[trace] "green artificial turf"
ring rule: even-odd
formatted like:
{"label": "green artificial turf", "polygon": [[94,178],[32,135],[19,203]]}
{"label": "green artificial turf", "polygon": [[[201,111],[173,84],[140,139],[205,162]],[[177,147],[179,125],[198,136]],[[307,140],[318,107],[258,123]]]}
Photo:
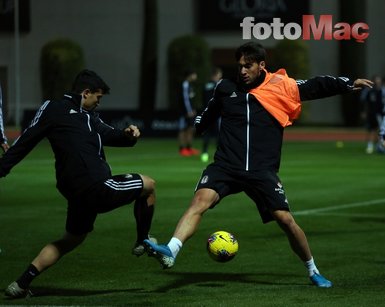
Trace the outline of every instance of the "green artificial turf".
{"label": "green artificial turf", "polygon": [[[10,300],[0,296],[0,305],[153,306],[377,306],[385,304],[385,168],[385,155],[365,155],[362,142],[345,142],[342,148],[337,147],[335,141],[313,142],[301,142],[289,141],[284,144],[280,176],[297,222],[306,232],[317,265],[321,272],[335,284],[332,289],[319,289],[310,285],[306,270],[290,249],[286,238],[275,223],[263,225],[254,204],[243,194],[226,197],[215,209],[206,213],[195,236],[183,246],[173,269],[163,271],[153,258],[131,256],[131,249],[135,240],[135,224],[131,206],[126,206],[98,217],[94,230],[82,245],[36,279],[30,287],[36,296],[28,299]],[[55,187],[54,161],[48,142],[41,142],[6,178],[0,179],[0,290],[18,277],[45,244],[60,237],[64,231],[66,203]],[[205,165],[196,157],[179,157],[175,139],[142,139],[135,148],[106,148],[106,153],[114,174],[137,172],[153,177],[157,183],[157,204],[151,233],[161,242],[167,243],[179,218],[190,203],[196,183]],[[231,231],[239,240],[239,254],[229,263],[215,263],[207,254],[205,247],[208,234],[218,230]]]}

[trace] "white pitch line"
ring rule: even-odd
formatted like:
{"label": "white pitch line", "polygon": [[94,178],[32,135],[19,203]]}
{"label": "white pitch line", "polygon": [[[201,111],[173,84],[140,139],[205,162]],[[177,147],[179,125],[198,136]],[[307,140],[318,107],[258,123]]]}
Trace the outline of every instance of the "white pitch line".
{"label": "white pitch line", "polygon": [[306,210],[296,211],[298,212],[293,212],[293,215],[305,215],[316,214],[322,212],[326,212],[344,209],[358,207],[364,207],[368,206],[385,204],[385,199],[379,199],[375,200],[367,201],[362,202],[332,206],[322,208]]}
{"label": "white pitch line", "polygon": [[370,214],[350,213],[329,213],[325,212],[327,213],[317,213],[314,215],[320,216],[339,217],[345,217],[356,218],[354,217],[361,218],[382,219],[385,219],[385,215],[374,214]]}

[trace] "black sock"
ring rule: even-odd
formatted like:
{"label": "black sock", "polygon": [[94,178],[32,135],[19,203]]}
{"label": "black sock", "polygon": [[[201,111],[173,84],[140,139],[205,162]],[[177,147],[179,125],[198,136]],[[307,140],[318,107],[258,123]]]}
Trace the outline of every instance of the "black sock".
{"label": "black sock", "polygon": [[150,230],[154,211],[154,205],[148,206],[146,198],[143,197],[136,200],[134,206],[134,215],[136,220],[137,236],[137,242],[142,242],[144,239],[148,239],[148,235]]}
{"label": "black sock", "polygon": [[21,288],[23,289],[27,289],[34,278],[38,276],[40,273],[37,269],[33,264],[30,264],[26,271],[19,277],[16,281]]}

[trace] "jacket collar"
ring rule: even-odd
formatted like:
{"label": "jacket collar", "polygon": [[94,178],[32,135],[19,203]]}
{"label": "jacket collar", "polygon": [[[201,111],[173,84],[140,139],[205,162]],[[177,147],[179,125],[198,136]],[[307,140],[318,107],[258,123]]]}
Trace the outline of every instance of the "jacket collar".
{"label": "jacket collar", "polygon": [[78,105],[80,106],[81,102],[81,98],[82,98],[80,94],[70,93],[65,93],[64,96],[65,99],[70,100],[74,102]]}
{"label": "jacket collar", "polygon": [[68,92],[70,93],[65,93],[63,97],[65,100],[69,100],[72,103],[78,108],[80,112],[85,113],[96,115],[98,115],[99,114],[94,111],[96,110],[89,111],[85,109],[82,108],[81,103],[82,96],[80,94],[72,93]]}
{"label": "jacket collar", "polygon": [[68,100],[75,105],[79,110],[84,111],[81,106],[81,102],[82,96],[80,94],[72,93],[68,92],[70,93],[65,93],[63,97],[66,100]]}

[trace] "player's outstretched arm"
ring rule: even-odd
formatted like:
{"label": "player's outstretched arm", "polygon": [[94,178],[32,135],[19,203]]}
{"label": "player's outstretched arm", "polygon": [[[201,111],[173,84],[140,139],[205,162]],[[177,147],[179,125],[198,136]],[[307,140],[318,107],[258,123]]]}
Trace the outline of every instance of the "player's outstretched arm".
{"label": "player's outstretched arm", "polygon": [[365,87],[372,87],[373,82],[367,79],[357,79],[353,81],[346,77],[336,77],[325,75],[327,76],[319,76],[306,80],[296,80],[299,91],[301,100],[302,101],[317,99],[323,98],[346,93],[356,90],[359,90]]}
{"label": "player's outstretched arm", "polygon": [[140,129],[134,125],[130,125],[124,129],[117,129],[105,123],[101,120],[96,113],[92,118],[95,128],[101,137],[102,143],[104,146],[121,147],[131,147],[135,145],[140,135]]}

